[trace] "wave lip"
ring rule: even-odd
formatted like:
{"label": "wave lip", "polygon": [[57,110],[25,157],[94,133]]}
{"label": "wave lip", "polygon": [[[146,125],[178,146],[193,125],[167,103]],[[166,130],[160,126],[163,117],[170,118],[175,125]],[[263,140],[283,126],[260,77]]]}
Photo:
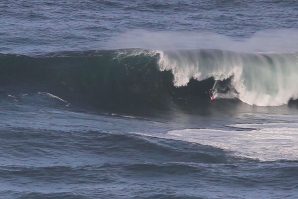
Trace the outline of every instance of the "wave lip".
{"label": "wave lip", "polygon": [[298,53],[275,54],[251,53],[239,53],[230,51],[214,50],[174,50],[170,51],[164,51],[160,54],[159,65],[161,70],[168,70],[172,71],[174,78],[173,82],[176,87],[186,86],[191,78],[200,81],[210,78],[221,81],[231,78],[229,84],[218,86],[214,89],[219,90],[228,88],[229,92],[225,95],[221,94],[219,98],[229,98],[233,96],[250,105],[263,106],[278,106],[287,104],[289,100],[298,98],[298,89],[296,86],[298,82],[297,78],[298,72]]}

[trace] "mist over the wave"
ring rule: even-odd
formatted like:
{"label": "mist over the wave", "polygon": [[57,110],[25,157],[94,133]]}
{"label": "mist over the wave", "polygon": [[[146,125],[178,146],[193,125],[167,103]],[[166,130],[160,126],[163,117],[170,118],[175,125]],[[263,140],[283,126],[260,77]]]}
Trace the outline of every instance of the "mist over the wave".
{"label": "mist over the wave", "polygon": [[150,31],[137,29],[135,30],[128,31],[114,37],[107,43],[106,47],[109,49],[141,48],[162,50],[173,49],[213,49],[228,50],[238,52],[265,52],[269,53],[273,52],[277,53],[296,52],[298,51],[298,29],[289,29],[267,30],[258,32],[251,37],[247,38],[234,38],[219,34],[210,32],[172,31]]}
{"label": "mist over the wave", "polygon": [[257,33],[248,38],[233,38],[214,33],[186,31],[182,32],[164,31],[158,32],[143,30],[134,30],[123,33],[113,38],[107,48],[139,48],[157,50],[160,55],[159,64],[160,70],[167,70],[172,71],[174,78],[173,82],[176,87],[187,86],[190,80],[193,79],[200,81],[210,78],[221,81],[232,77],[231,86],[236,91],[232,94],[218,96],[221,98],[227,98],[236,97],[247,104],[261,106],[278,106],[286,104],[292,99],[297,99],[298,95],[296,76],[297,75],[298,61],[298,29],[279,29],[277,30],[264,30]]}

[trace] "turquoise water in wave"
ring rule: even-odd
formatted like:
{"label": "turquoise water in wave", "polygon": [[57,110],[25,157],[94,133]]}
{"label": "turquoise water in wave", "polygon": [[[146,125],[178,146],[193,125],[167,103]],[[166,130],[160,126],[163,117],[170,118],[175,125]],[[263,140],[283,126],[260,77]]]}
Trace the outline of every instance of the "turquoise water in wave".
{"label": "turquoise water in wave", "polygon": [[[93,1],[57,1],[35,0],[29,1],[0,1],[0,198],[155,198],[298,198],[298,124],[297,93],[295,84],[298,59],[297,31],[298,3],[294,1],[190,1],[121,1],[115,0]],[[229,93],[221,93],[212,103],[207,92],[218,81],[218,90],[230,87]],[[245,75],[237,76],[243,66]]]}

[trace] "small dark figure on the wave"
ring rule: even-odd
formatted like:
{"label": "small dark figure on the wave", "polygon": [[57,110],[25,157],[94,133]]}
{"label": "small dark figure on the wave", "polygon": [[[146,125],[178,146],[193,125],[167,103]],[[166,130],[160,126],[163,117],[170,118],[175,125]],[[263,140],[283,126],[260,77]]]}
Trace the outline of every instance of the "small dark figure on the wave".
{"label": "small dark figure on the wave", "polygon": [[214,95],[215,89],[210,89],[208,93],[209,93],[210,99],[213,100],[215,99]]}

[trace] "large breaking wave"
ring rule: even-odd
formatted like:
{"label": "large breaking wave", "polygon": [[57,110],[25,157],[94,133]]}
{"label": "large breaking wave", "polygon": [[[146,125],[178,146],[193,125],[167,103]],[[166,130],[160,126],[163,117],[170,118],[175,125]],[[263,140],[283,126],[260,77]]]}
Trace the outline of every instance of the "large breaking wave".
{"label": "large breaking wave", "polygon": [[250,105],[265,106],[280,106],[298,98],[298,53],[243,53],[214,49],[168,50],[122,49],[120,50],[111,50],[53,53],[34,57],[11,54],[0,54],[0,86],[4,88],[12,86],[34,92],[47,92],[71,102],[82,102],[89,105],[106,106],[113,106],[125,102],[133,104],[147,104],[162,105],[173,103],[185,104],[195,100],[209,101],[208,90],[217,82],[215,89],[217,93],[217,98],[229,99],[234,98]]}
{"label": "large breaking wave", "polygon": [[236,97],[247,104],[261,106],[277,106],[287,104],[289,100],[298,98],[298,81],[297,77],[298,73],[298,53],[277,54],[245,53],[238,53],[229,51],[215,50],[193,50],[183,51],[164,52],[160,53],[159,65],[161,70],[171,70],[174,76],[174,86],[186,86],[191,78],[201,81],[211,77],[217,80],[223,80],[231,78],[230,85],[224,85],[229,87],[230,92],[219,95],[223,98],[228,98],[232,96]]}

